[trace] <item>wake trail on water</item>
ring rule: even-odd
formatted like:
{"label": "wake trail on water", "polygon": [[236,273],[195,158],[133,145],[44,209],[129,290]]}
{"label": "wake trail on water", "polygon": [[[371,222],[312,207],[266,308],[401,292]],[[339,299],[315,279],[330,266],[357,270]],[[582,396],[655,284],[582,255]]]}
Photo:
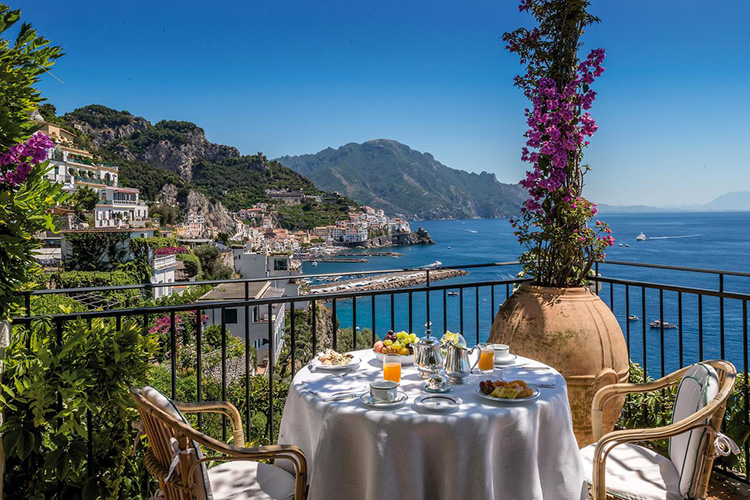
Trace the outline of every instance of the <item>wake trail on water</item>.
{"label": "wake trail on water", "polygon": [[701,235],[699,234],[690,234],[688,235],[664,236],[651,236],[647,237],[647,240],[651,240],[672,239],[679,239],[697,237]]}

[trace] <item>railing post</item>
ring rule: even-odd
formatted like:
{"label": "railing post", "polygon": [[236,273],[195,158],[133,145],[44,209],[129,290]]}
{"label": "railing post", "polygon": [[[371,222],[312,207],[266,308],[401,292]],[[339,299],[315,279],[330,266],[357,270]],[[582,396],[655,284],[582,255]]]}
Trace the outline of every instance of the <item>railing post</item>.
{"label": "railing post", "polygon": [[356,305],[357,297],[353,295],[352,300],[352,330],[353,334],[352,343],[353,351],[357,351],[357,318],[356,320],[357,312],[357,303]]}
{"label": "railing post", "polygon": [[[203,326],[201,309],[196,309],[196,361],[197,381],[197,402],[202,402],[202,328]],[[202,426],[202,414],[198,413],[197,417],[199,431]]]}
{"label": "railing post", "polygon": [[721,294],[719,298],[720,308],[720,353],[721,359],[725,359],[725,318],[724,295],[723,297],[724,289],[724,274],[720,272],[719,277],[719,291],[722,295]]}
{"label": "railing post", "polygon": [[269,442],[273,444],[274,440],[273,430],[274,426],[273,391],[274,358],[274,342],[273,335],[272,312],[272,304],[268,303],[268,369],[267,369],[269,384],[269,404],[268,427]]}
{"label": "railing post", "polygon": [[428,289],[426,292],[426,323],[429,324],[431,323],[430,318],[430,291],[429,289],[431,284],[430,275],[430,271],[428,268],[426,271],[426,286]]}
{"label": "railing post", "polygon": [[[227,398],[226,393],[227,384],[226,383],[226,319],[225,314],[226,308],[222,307],[220,310],[221,316],[221,397],[224,402]],[[222,440],[226,443],[226,416],[222,414]]]}

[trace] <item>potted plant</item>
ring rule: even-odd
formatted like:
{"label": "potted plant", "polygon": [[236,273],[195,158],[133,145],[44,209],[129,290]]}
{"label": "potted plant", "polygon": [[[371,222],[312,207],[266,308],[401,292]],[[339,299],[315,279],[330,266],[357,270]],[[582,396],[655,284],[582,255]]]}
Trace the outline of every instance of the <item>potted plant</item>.
{"label": "potted plant", "polygon": [[[580,446],[592,442],[590,412],[593,394],[604,385],[627,381],[629,368],[627,347],[617,320],[603,301],[584,286],[593,264],[604,259],[606,250],[614,241],[608,226],[600,221],[592,222],[597,210],[595,205],[582,196],[584,174],[590,169],[583,161],[583,152],[597,127],[589,112],[596,96],[590,85],[603,73],[604,49],[594,49],[583,59],[579,58],[582,35],[586,27],[600,21],[587,11],[589,0],[522,0],[518,9],[531,13],[537,24],[531,29],[521,28],[503,35],[509,51],[518,53],[527,71],[514,80],[532,104],[526,111],[528,127],[522,160],[532,165],[521,184],[529,193],[518,217],[510,220],[517,237],[525,249],[519,260],[531,282],[522,284],[500,309],[493,324],[489,342],[508,343],[515,352],[544,362],[556,368],[566,377],[575,433]],[[612,403],[605,413],[605,424],[610,431],[621,412],[621,400]]]}

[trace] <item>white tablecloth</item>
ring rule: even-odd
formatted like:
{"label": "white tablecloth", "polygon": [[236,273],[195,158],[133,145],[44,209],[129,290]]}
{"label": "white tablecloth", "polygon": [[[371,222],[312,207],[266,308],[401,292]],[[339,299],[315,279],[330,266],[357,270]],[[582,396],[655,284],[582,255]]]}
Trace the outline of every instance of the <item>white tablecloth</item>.
{"label": "white tablecloth", "polygon": [[[461,398],[463,403],[458,411],[447,415],[431,413],[416,407],[414,398],[424,393],[424,383],[413,366],[403,366],[401,388],[410,399],[396,410],[373,410],[356,399],[326,403],[321,399],[341,390],[367,390],[368,382],[382,377],[382,366],[369,349],[355,353],[363,359],[360,368],[343,377],[302,368],[294,378],[283,414],[278,442],[299,445],[306,454],[310,471],[309,500],[392,500],[574,499],[586,498],[585,479],[572,426],[564,379],[559,373],[505,368],[502,378],[509,381],[517,378],[544,383],[554,380],[555,388],[540,388],[541,394],[537,401],[515,405],[487,402],[474,393],[480,380],[501,378],[498,371],[492,376],[473,375],[465,379],[465,385],[454,386],[450,394]],[[519,357],[517,365],[544,366]]]}

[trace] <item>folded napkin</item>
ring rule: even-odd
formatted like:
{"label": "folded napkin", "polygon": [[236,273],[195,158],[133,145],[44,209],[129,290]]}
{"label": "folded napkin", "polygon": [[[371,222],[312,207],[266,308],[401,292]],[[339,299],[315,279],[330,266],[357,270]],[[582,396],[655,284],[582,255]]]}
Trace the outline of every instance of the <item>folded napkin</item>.
{"label": "folded napkin", "polygon": [[327,374],[328,375],[306,379],[302,383],[302,392],[308,392],[321,399],[327,399],[340,394],[349,393],[363,393],[368,390],[369,378],[354,375],[338,376]]}
{"label": "folded napkin", "polygon": [[502,368],[501,373],[502,379],[506,381],[518,380],[522,380],[531,385],[547,385],[554,386],[556,383],[556,374],[551,369],[544,367],[510,367],[506,368]]}

